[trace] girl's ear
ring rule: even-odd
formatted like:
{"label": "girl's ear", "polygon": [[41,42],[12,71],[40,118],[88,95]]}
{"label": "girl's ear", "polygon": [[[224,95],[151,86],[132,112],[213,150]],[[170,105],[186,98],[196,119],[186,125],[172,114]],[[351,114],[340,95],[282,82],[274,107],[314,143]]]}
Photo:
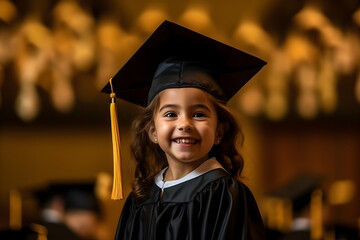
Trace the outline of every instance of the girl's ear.
{"label": "girl's ear", "polygon": [[221,141],[224,135],[225,129],[225,123],[220,123],[217,128],[216,131],[215,139],[215,143],[213,144],[217,145],[220,144]]}
{"label": "girl's ear", "polygon": [[227,127],[227,123],[223,122],[218,125],[215,137],[215,143],[213,144],[217,145],[220,144],[221,141],[225,133]]}
{"label": "girl's ear", "polygon": [[150,140],[154,143],[157,144],[158,142],[158,140],[156,130],[154,124],[151,124],[147,130],[148,135]]}

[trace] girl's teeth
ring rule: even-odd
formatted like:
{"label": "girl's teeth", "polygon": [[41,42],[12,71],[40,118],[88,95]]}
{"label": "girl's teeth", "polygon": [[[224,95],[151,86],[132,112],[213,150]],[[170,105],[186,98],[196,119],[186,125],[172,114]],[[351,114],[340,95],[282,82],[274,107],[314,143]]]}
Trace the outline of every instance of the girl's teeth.
{"label": "girl's teeth", "polygon": [[187,144],[196,142],[192,139],[177,139],[176,142],[179,143],[186,143]]}

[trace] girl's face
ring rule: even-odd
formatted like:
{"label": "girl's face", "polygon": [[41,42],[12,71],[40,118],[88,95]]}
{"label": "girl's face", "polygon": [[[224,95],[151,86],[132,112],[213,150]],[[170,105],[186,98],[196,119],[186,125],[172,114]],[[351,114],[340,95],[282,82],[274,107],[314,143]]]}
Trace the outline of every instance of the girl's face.
{"label": "girl's face", "polygon": [[222,131],[218,126],[218,121],[216,112],[213,104],[210,95],[204,91],[196,88],[177,88],[175,89],[167,89],[161,92],[159,107],[156,111],[154,117],[154,126],[149,128],[149,137],[153,142],[158,144],[165,153],[169,164],[185,164],[193,166],[199,165],[204,161],[208,159],[208,154],[215,142],[221,138]]}

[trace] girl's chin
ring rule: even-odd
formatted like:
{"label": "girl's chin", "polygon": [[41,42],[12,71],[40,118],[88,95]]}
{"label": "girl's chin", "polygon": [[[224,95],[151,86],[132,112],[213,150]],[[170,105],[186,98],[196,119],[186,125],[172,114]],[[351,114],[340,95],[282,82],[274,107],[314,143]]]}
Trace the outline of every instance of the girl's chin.
{"label": "girl's chin", "polygon": [[[201,163],[207,160],[208,158],[208,156],[197,158],[198,157],[183,156],[179,156],[175,158],[170,159],[177,162],[180,162],[186,164],[197,163]],[[169,161],[169,158],[168,159]]]}

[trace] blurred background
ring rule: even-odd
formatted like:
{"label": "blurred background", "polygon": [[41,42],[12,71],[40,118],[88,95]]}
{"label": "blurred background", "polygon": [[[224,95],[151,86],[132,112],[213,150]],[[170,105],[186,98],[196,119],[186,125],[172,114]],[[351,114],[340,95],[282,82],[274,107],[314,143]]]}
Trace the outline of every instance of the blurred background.
{"label": "blurred background", "polygon": [[[144,1],[86,0],[0,0],[0,231],[28,228],[44,235],[44,229],[34,223],[43,221],[41,211],[45,205],[41,193],[62,198],[54,204],[60,211],[66,227],[82,239],[113,239],[117,223],[124,201],[110,201],[112,179],[112,152],[109,107],[109,97],[99,91],[164,19],[173,21],[264,59],[268,63],[228,104],[234,109],[245,134],[245,143],[242,149],[245,159],[245,181],[251,188],[257,200],[271,239],[278,239],[295,231],[304,231],[313,239],[359,239],[360,213],[360,2],[356,0],[331,1],[325,0],[274,0],[270,1],[216,0],[174,0],[170,1],[160,0]],[[122,145],[124,191],[126,196],[130,191],[134,168],[128,151],[131,124],[139,109],[130,103],[118,101],[119,120]],[[66,205],[70,190],[80,188],[96,198],[97,205],[84,203],[92,197],[80,198],[81,212],[91,210],[92,215],[73,216]],[[296,218],[304,220],[303,228],[295,228]],[[80,222],[85,219],[82,227],[72,224]],[[51,227],[47,227],[49,240]]]}

